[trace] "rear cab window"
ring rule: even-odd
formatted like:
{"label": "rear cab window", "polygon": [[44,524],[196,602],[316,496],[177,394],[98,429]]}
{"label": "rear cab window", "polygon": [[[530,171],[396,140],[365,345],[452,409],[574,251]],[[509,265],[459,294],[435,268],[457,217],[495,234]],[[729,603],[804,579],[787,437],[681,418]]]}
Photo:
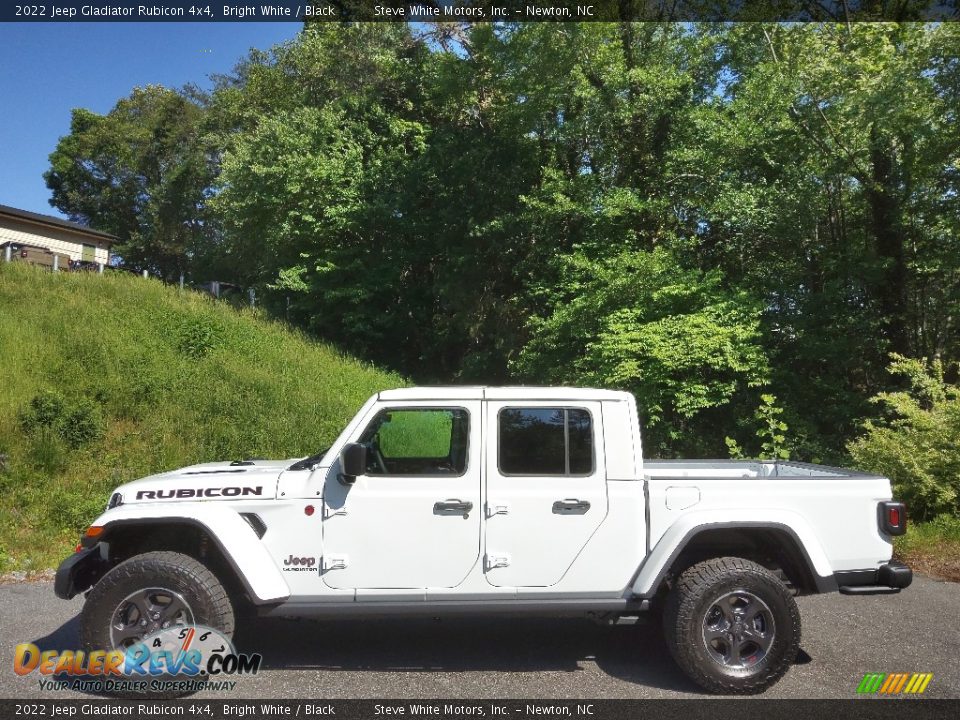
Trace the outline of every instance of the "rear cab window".
{"label": "rear cab window", "polygon": [[587,409],[572,407],[507,407],[500,410],[498,417],[498,467],[502,475],[539,476],[588,476],[594,473],[594,444],[592,416]]}

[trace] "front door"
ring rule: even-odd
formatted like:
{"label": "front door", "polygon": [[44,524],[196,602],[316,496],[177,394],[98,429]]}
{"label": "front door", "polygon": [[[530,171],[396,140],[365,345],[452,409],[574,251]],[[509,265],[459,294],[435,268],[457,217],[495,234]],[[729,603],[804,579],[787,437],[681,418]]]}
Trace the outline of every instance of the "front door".
{"label": "front door", "polygon": [[600,402],[579,402],[566,406],[553,402],[490,402],[487,409],[488,437],[485,566],[487,581],[496,586],[545,587],[558,583],[607,515],[607,493],[603,453]]}
{"label": "front door", "polygon": [[343,485],[333,476],[326,481],[324,496],[324,550],[322,577],[328,587],[343,589],[366,589],[451,588],[463,582],[480,555],[480,477],[481,438],[480,401],[421,404],[397,403],[388,407],[375,406],[359,435],[351,440],[367,447],[367,471],[351,485]]}

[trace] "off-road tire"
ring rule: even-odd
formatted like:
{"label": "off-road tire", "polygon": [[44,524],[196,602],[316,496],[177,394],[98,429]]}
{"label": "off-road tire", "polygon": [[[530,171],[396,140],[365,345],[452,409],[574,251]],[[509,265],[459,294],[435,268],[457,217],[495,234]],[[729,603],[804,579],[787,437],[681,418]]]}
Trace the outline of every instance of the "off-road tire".
{"label": "off-road tire", "polygon": [[[663,618],[664,635],[671,654],[677,663],[692,680],[710,692],[729,694],[754,694],[762,692],[777,682],[788,670],[797,656],[801,637],[801,621],[799,611],[790,590],[772,572],[752,561],[734,557],[724,557],[703,561],[685,570],[676,580],[668,596]],[[774,631],[772,643],[761,660],[749,668],[728,667],[713,657],[704,638],[707,614],[718,600],[735,591],[744,591],[762,600],[773,619]]]}
{"label": "off-road tire", "polygon": [[165,588],[180,594],[192,611],[194,623],[214,628],[230,638],[234,630],[234,611],[223,585],[209,569],[194,558],[176,552],[156,551],[135,556],[110,569],[88,594],[82,613],[80,632],[82,645],[89,650],[112,649],[110,626],[112,615],[120,603],[132,593],[145,588],[158,587]]}

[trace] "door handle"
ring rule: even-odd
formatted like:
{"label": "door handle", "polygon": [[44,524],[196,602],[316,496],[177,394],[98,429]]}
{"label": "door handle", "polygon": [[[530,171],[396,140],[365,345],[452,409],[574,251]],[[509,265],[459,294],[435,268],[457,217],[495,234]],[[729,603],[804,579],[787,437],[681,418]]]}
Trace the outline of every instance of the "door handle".
{"label": "door handle", "polygon": [[437,515],[461,515],[466,516],[473,508],[473,503],[469,501],[462,501],[458,499],[448,499],[448,500],[436,502],[433,507],[433,513]]}
{"label": "door handle", "polygon": [[566,499],[553,502],[552,512],[556,514],[583,514],[587,512],[591,506],[590,502],[577,499]]}

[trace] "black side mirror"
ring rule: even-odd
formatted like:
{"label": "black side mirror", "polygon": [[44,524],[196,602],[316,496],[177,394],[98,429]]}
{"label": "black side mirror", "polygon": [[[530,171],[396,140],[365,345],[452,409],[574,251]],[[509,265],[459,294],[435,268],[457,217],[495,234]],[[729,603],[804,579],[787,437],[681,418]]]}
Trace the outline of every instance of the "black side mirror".
{"label": "black side mirror", "polygon": [[350,443],[345,445],[340,454],[341,473],[340,480],[345,484],[353,484],[357,476],[365,474],[367,465],[367,449],[365,445],[357,443]]}

